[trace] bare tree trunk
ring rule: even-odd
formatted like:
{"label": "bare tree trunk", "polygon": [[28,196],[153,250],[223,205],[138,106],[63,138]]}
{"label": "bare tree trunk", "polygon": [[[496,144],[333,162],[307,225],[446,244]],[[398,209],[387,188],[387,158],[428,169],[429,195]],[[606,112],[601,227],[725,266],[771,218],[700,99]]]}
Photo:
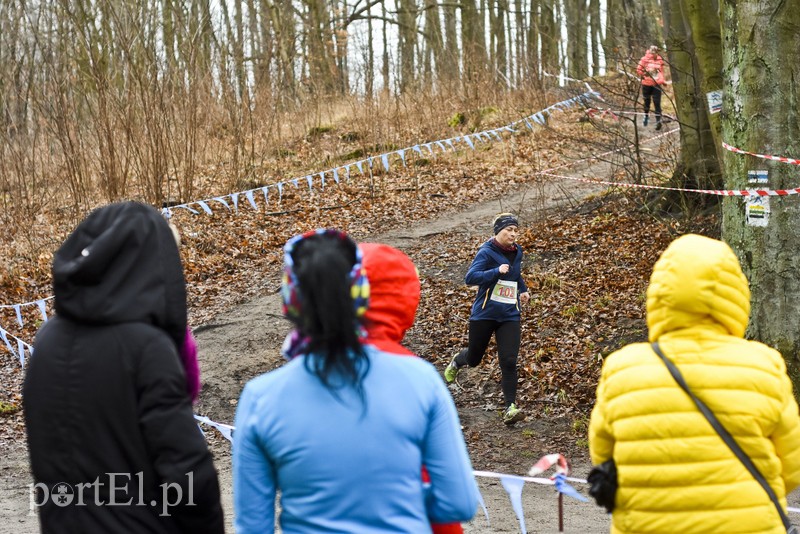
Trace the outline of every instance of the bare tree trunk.
{"label": "bare tree trunk", "polygon": [[587,12],[587,0],[567,0],[565,7],[565,15],[567,30],[568,73],[571,77],[579,79],[586,77],[588,75],[587,54],[587,32],[588,21],[586,16]]}
{"label": "bare tree trunk", "polygon": [[[704,94],[699,85],[700,72],[695,57],[696,44],[692,38],[689,21],[684,17],[681,8],[681,0],[667,0],[662,5],[668,54],[675,98],[675,107],[680,127],[681,150],[678,163],[671,180],[671,186],[683,188],[716,188],[721,186],[721,173],[713,138],[711,134]],[[718,198],[706,195],[696,195],[686,196],[679,192],[660,192],[659,197],[665,208],[670,209],[674,207],[689,212],[718,205]]]}
{"label": "bare tree trunk", "polygon": [[417,8],[415,0],[399,0],[398,5],[398,16],[399,28],[398,28],[400,43],[399,51],[400,55],[400,91],[402,92],[414,88],[416,79],[415,66],[415,53],[417,41]]}
{"label": "bare tree trunk", "polygon": [[448,83],[457,82],[460,78],[460,68],[459,64],[461,57],[458,42],[458,35],[456,23],[456,10],[455,3],[448,2],[443,6],[444,16],[445,57],[443,59],[443,64],[439,67]]}
{"label": "bare tree trunk", "polygon": [[[732,145],[756,154],[800,155],[800,109],[798,91],[800,56],[797,38],[800,33],[800,11],[795,4],[779,0],[722,0],[723,90],[722,137]],[[800,330],[796,327],[800,314],[800,235],[797,231],[800,214],[800,205],[794,196],[757,198],[726,198],[723,203],[723,237],[737,253],[750,283],[752,308],[748,335],[778,349],[786,359],[796,390],[800,384]],[[725,185],[732,190],[748,188],[748,171],[762,169],[768,171],[768,183],[756,187],[776,190],[797,187],[797,168],[792,166],[728,152],[725,156]],[[768,204],[769,214],[759,219],[759,208],[764,209]],[[751,217],[746,217],[749,205]]]}
{"label": "bare tree trunk", "polygon": [[541,40],[541,62],[543,70],[547,73],[554,75],[558,74],[559,62],[558,46],[560,33],[560,29],[557,25],[557,0],[540,0],[540,14],[539,33]]}
{"label": "bare tree trunk", "polygon": [[434,81],[443,78],[445,69],[444,62],[445,62],[444,41],[441,26],[441,19],[438,2],[435,0],[425,0],[425,33],[427,40],[424,71],[425,85],[428,88],[433,88]]}
{"label": "bare tree trunk", "polygon": [[530,10],[528,23],[527,52],[526,56],[527,79],[533,82],[537,88],[541,85],[540,64],[541,66],[539,42],[540,34],[540,20],[539,16],[540,0],[530,0]]}
{"label": "bare tree trunk", "polygon": [[696,102],[699,108],[705,111],[710,131],[703,131],[706,135],[710,134],[713,138],[707,141],[715,147],[718,162],[723,162],[723,155],[720,113],[712,114],[708,112],[707,100],[705,96],[708,92],[721,90],[723,85],[722,72],[722,47],[719,22],[718,17],[709,16],[709,12],[719,13],[718,0],[683,0],[682,5],[684,18],[690,33],[689,37],[694,45],[693,56],[696,60],[697,70],[699,74],[697,92],[700,99]]}
{"label": "bare tree trunk", "polygon": [[600,0],[589,0],[589,29],[591,52],[591,75],[596,77],[600,75],[600,56],[599,52],[602,42],[602,28],[600,10]]}

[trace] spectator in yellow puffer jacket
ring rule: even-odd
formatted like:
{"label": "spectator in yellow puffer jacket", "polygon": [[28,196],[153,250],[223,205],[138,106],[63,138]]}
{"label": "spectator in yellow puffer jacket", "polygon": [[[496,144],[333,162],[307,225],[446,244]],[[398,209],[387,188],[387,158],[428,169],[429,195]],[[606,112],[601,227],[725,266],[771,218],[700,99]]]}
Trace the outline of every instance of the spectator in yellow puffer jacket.
{"label": "spectator in yellow puffer jacket", "polygon": [[[594,465],[614,458],[619,480],[611,533],[706,533],[785,532],[777,511],[762,487],[741,463],[674,379],[648,343],[635,343],[610,354],[604,364],[589,428],[590,453]],[[750,311],[749,285],[732,250],[723,242],[696,235],[685,235],[675,240],[656,262],[647,292],[647,320],[650,342],[658,342],[664,354],[678,367],[692,392],[710,408],[766,479],[786,509],[785,495],[800,484],[800,417],[782,354],[759,342],[743,339]]]}

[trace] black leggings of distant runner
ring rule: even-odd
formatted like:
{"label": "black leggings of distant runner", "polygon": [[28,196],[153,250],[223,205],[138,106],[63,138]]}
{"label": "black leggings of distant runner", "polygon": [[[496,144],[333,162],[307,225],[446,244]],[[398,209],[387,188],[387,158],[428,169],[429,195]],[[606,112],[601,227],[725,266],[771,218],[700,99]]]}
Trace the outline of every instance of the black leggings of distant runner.
{"label": "black leggings of distant runner", "polygon": [[661,102],[661,96],[662,92],[659,86],[652,86],[642,85],[641,87],[644,100],[643,108],[645,113],[649,113],[651,98],[653,103],[654,108],[657,121],[660,122],[662,113]]}
{"label": "black leggings of distant runner", "polygon": [[517,361],[520,344],[521,329],[519,321],[500,322],[489,320],[471,320],[469,324],[469,341],[468,348],[463,350],[457,355],[455,360],[458,367],[466,366],[475,367],[481,363],[493,334],[495,335],[501,372],[501,385],[506,407],[515,402],[517,386]]}

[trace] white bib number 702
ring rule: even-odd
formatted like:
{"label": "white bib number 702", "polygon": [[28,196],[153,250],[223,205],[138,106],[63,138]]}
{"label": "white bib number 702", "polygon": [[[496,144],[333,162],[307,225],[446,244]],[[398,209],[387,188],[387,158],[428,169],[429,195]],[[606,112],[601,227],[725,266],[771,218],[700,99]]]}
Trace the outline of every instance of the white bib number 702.
{"label": "white bib number 702", "polygon": [[517,281],[498,280],[492,291],[491,300],[508,304],[517,304]]}

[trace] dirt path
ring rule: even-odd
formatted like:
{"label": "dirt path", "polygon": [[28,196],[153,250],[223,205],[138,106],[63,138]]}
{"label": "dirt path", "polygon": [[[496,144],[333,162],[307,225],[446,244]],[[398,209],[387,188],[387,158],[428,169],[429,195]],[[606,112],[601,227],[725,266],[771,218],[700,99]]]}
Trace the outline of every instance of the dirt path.
{"label": "dirt path", "polygon": [[[290,327],[281,314],[279,294],[274,293],[260,297],[235,308],[224,316],[196,330],[201,356],[204,383],[203,396],[198,411],[219,422],[230,424],[233,420],[236,400],[246,381],[258,374],[283,364],[279,348]],[[526,201],[519,206],[507,206],[496,200],[484,202],[434,220],[420,222],[379,235],[354,237],[361,240],[385,242],[413,254],[412,247],[426,242],[435,242],[443,233],[485,234],[492,216],[503,209],[515,209],[524,221],[540,214],[542,207],[551,208],[573,205],[581,198],[600,190],[596,185],[586,184],[571,189],[571,195],[565,195],[563,190],[554,183],[538,186],[528,186],[516,192],[515,197]],[[551,430],[564,430],[563,423],[532,418],[513,428],[501,425],[492,409],[458,406],[465,432],[479,432],[488,439],[496,440],[501,448],[504,441],[534,434],[545,443]],[[519,532],[519,525],[507,495],[499,479],[479,477],[478,481],[489,514],[490,525],[481,511],[465,528],[465,532]],[[551,486],[527,483],[523,492],[524,515],[529,532],[558,532],[558,495]],[[591,504],[567,498],[564,503],[564,527],[567,532],[608,532],[609,519],[602,510]],[[214,435],[211,440],[224,492],[225,511],[230,515],[232,509],[230,451],[228,442]],[[523,475],[539,456],[532,452],[530,457],[522,457],[516,470],[503,473]],[[484,470],[498,470],[489,458],[473,458],[474,468]],[[584,458],[575,467],[575,477],[585,477],[589,467]],[[457,402],[462,389],[453,391]],[[463,384],[464,390],[471,385],[468,378]],[[418,264],[418,268],[424,272],[427,266]]]}

